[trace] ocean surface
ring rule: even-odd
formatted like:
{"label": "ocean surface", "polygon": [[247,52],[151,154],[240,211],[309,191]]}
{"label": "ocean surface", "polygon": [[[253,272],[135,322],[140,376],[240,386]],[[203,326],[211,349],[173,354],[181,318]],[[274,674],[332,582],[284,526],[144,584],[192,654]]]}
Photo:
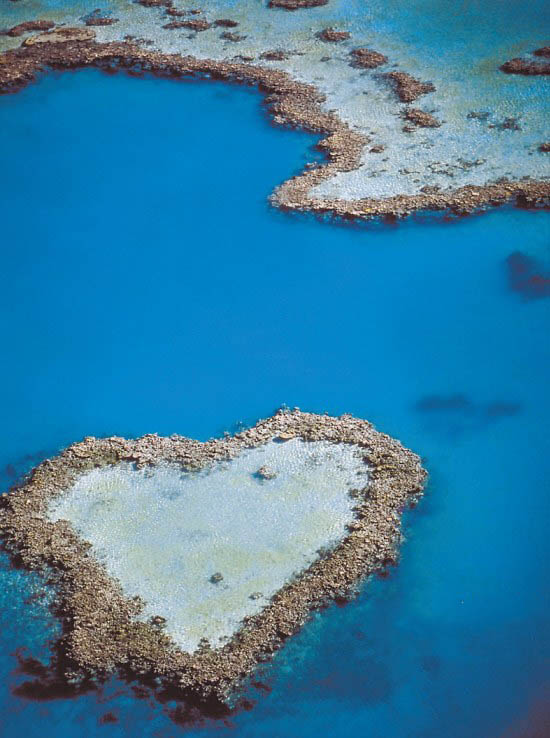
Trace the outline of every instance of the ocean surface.
{"label": "ocean surface", "polygon": [[193,712],[114,679],[101,690],[70,699],[36,684],[38,666],[28,658],[48,660],[47,642],[57,631],[40,580],[0,560],[0,735],[30,738],[86,738],[98,735],[151,737],[235,735],[253,738],[349,738],[541,738],[547,734],[550,686],[548,493],[550,470],[549,318],[550,214],[506,208],[458,220],[422,215],[397,224],[346,225],[276,212],[265,201],[272,188],[312,159],[315,136],[271,127],[256,92],[212,83],[180,83],[83,72],[47,76],[17,95],[0,97],[1,224],[1,483],[6,489],[40,460],[85,435],[185,434],[202,440],[252,423],[284,404],[306,410],[363,416],[423,456],[431,477],[423,502],[406,516],[402,560],[387,578],[369,581],[355,602],[320,613],[266,667],[242,708],[226,718],[196,722]]}

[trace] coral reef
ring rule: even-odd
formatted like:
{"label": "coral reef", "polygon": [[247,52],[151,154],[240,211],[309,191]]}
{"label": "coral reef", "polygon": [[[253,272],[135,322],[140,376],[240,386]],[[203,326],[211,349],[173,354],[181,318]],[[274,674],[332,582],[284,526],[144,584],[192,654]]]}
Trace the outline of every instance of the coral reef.
{"label": "coral reef", "polygon": [[[281,412],[234,436],[202,443],[176,435],[166,439],[151,434],[136,440],[87,438],[67,448],[59,456],[42,462],[21,486],[0,497],[0,529],[6,549],[30,570],[46,568],[57,577],[57,611],[63,614],[65,630],[59,645],[65,657],[67,679],[103,679],[116,668],[133,677],[153,674],[159,682],[184,693],[191,691],[204,697],[224,700],[259,662],[268,658],[308,619],[310,612],[337,598],[349,598],[367,575],[395,561],[401,536],[401,513],[405,506],[415,504],[423,490],[425,475],[419,457],[365,421],[344,414],[338,418],[295,411]],[[275,438],[282,442],[290,438],[356,445],[369,469],[367,487],[350,491],[354,500],[355,517],[339,545],[298,574],[278,591],[258,614],[244,620],[241,629],[223,646],[215,650],[203,642],[193,654],[180,650],[163,631],[163,622],[145,622],[135,619],[144,605],[139,598],[127,599],[120,586],[90,554],[90,545],[79,537],[66,520],[51,521],[47,512],[51,501],[64,493],[84,473],[92,469],[130,461],[140,468],[165,463],[180,465],[186,472],[206,468],[216,461],[234,458],[244,449],[255,448]],[[222,572],[213,572],[210,580],[215,586],[223,580]]]}
{"label": "coral reef", "polygon": [[435,86],[430,82],[422,82],[407,73],[398,71],[387,73],[387,77],[393,85],[397,95],[402,102],[408,103],[412,102],[421,96],[435,91]]}
{"label": "coral reef", "polygon": [[388,59],[386,56],[374,50],[366,48],[355,48],[350,53],[352,57],[352,66],[367,69],[372,69],[387,63]]}

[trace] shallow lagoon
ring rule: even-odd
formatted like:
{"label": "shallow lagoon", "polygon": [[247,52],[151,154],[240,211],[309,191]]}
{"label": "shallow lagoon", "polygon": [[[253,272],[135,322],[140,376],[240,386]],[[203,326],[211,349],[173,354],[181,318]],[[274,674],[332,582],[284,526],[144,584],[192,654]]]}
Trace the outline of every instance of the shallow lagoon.
{"label": "shallow lagoon", "polygon": [[[550,402],[547,385],[549,300],[513,285],[507,259],[517,250],[534,260],[537,272],[548,274],[549,215],[508,209],[454,222],[412,220],[397,226],[342,227],[273,212],[264,200],[275,185],[311,159],[312,136],[270,128],[254,93],[213,84],[179,84],[82,73],[47,78],[17,96],[0,98],[3,244],[2,301],[2,468],[4,487],[46,455],[85,435],[183,434],[204,439],[269,414],[283,402],[319,412],[351,412],[370,420],[424,456],[431,476],[426,498],[409,516],[402,562],[389,579],[373,581],[355,603],[321,614],[278,655],[267,676],[271,694],[260,693],[256,707],[231,719],[238,736],[322,735],[383,735],[389,738],[519,736],[523,720],[533,726],[546,694],[548,581],[547,498]],[[110,710],[120,721],[100,727],[105,734],[167,736],[180,733],[166,714],[174,705],[148,704],[114,680],[103,693],[71,700],[28,702],[10,691],[31,678],[16,673],[15,647],[26,644],[39,657],[53,626],[39,598],[32,597],[34,578],[2,568],[2,733],[55,738],[98,735],[98,721]],[[189,729],[192,735],[210,736],[225,729],[218,723]],[[221,115],[226,126],[222,140],[216,138]]]}
{"label": "shallow lagoon", "polygon": [[205,637],[213,647],[221,646],[237,632],[244,617],[258,614],[278,590],[346,536],[346,525],[354,518],[351,489],[367,485],[368,473],[360,451],[351,445],[293,439],[283,443],[272,441],[198,472],[183,472],[179,466],[164,464],[148,469],[136,469],[129,463],[93,470],[79,477],[69,491],[52,502],[49,512],[51,521],[68,520],[83,539],[91,543],[94,556],[104,564],[109,574],[119,580],[127,597],[140,596],[146,605],[140,617],[143,621],[159,615],[166,619],[165,632],[185,651],[194,652]]}

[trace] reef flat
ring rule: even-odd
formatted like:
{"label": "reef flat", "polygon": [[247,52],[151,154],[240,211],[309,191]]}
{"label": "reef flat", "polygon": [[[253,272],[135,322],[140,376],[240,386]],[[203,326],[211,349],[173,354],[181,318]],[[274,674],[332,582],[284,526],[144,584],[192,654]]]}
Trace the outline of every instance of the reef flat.
{"label": "reef flat", "polygon": [[70,490],[52,503],[49,512],[50,521],[68,520],[81,537],[92,544],[92,553],[121,584],[125,594],[142,597],[145,603],[140,620],[165,619],[164,630],[183,651],[194,652],[204,638],[216,649],[237,632],[243,619],[257,614],[294,573],[306,567],[346,535],[346,527],[354,518],[354,501],[348,490],[368,485],[368,467],[358,449],[350,445],[294,438],[283,442],[274,440],[244,451],[230,461],[216,462],[200,472],[183,472],[179,465],[159,464],[152,468],[137,469],[129,462],[93,470],[81,476]]}
{"label": "reef flat", "polygon": [[[346,415],[335,418],[296,411],[281,411],[242,433],[202,443],[179,436],[164,438],[151,434],[136,440],[87,438],[37,466],[24,483],[1,497],[0,530],[7,550],[28,569],[46,569],[57,578],[56,611],[61,614],[65,630],[59,644],[67,680],[103,678],[115,669],[137,677],[154,676],[165,686],[225,701],[243,679],[304,624],[311,611],[338,599],[351,597],[364,577],[395,562],[401,535],[401,513],[407,505],[415,504],[422,493],[425,477],[419,458],[397,441],[375,430],[370,423]],[[318,459],[320,472],[326,473],[325,458],[336,457],[341,474],[328,479],[327,486],[341,488],[339,508],[333,508],[331,527],[327,528],[330,546],[308,557],[291,577],[287,570],[283,584],[263,593],[249,592],[252,610],[228,630],[216,644],[192,635],[193,643],[171,629],[170,614],[147,609],[149,604],[122,579],[112,575],[107,559],[97,555],[98,539],[86,522],[110,514],[105,506],[114,505],[117,495],[137,494],[146,483],[139,475],[164,474],[167,469],[189,475],[220,474],[217,465],[249,458],[254,469],[263,451],[273,466],[262,465],[256,472],[255,489],[276,482],[279,455],[273,445],[291,443],[292,473],[297,475],[295,448],[307,448]],[[106,496],[112,477],[133,464],[136,486]],[[224,572],[213,571],[209,581],[202,581],[211,569],[205,569],[198,581],[210,592],[223,588]],[[142,559],[138,579],[148,576],[147,563]],[[166,485],[166,476],[162,485],[170,498],[175,482]],[[85,529],[96,542],[89,540],[77,531]],[[318,499],[312,490],[310,503]]]}
{"label": "reef flat", "polygon": [[[498,46],[501,57],[492,59],[493,49],[473,44],[469,64],[462,46],[434,61],[434,51],[400,40],[398,27],[386,29],[388,12],[379,1],[371,3],[367,13],[361,3],[336,1],[326,4],[303,2],[265,4],[244,0],[238,4],[213,0],[196,7],[194,3],[148,0],[132,3],[119,0],[87,14],[68,7],[40,7],[40,16],[28,17],[31,8],[10,12],[11,25],[0,39],[0,92],[15,92],[44,70],[96,66],[138,74],[150,73],[177,78],[193,75],[218,78],[258,86],[266,95],[274,123],[299,127],[325,135],[319,145],[329,163],[310,162],[303,172],[275,188],[270,201],[277,207],[361,219],[383,216],[400,217],[419,210],[446,210],[461,214],[511,201],[521,206],[549,206],[550,192],[547,157],[541,145],[548,140],[542,75],[506,74],[505,52]],[[56,28],[31,36],[33,22],[56,23]],[[504,38],[512,50],[514,39]]]}

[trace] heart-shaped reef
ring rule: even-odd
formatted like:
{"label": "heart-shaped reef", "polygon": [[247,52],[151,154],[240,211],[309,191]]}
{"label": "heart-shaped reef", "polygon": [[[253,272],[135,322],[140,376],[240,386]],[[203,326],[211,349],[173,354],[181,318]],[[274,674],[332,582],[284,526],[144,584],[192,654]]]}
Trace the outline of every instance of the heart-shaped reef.
{"label": "heart-shaped reef", "polygon": [[394,561],[401,536],[401,511],[421,496],[426,475],[417,456],[367,422],[345,415],[337,418],[295,411],[282,411],[239,434],[202,443],[185,437],[148,435],[135,440],[86,438],[36,467],[24,483],[1,497],[0,528],[7,549],[30,569],[45,569],[56,579],[56,612],[63,614],[64,632],[59,644],[67,679],[101,679],[116,670],[207,698],[227,700],[241,682],[303,624],[312,610],[353,594],[363,578]]}

